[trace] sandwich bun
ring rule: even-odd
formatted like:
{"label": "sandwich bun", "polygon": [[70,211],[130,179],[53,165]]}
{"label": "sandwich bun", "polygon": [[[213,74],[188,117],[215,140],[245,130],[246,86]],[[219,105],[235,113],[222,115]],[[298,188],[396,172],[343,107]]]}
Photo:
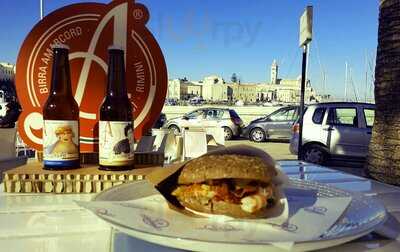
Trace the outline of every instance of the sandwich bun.
{"label": "sandwich bun", "polygon": [[267,162],[259,157],[255,156],[249,156],[233,154],[227,154],[223,155],[207,155],[191,161],[184,166],[178,178],[178,184],[182,185],[186,184],[201,183],[208,180],[221,179],[245,179],[261,181],[267,183],[268,183],[278,174],[275,168],[275,164],[273,161]]}

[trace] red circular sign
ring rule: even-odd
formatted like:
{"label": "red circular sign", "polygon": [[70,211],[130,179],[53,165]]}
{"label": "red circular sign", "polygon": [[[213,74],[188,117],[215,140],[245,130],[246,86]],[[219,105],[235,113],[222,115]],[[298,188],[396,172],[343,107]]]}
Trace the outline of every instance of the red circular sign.
{"label": "red circular sign", "polygon": [[162,109],[167,89],[167,70],[162,52],[154,37],[145,26],[149,19],[149,14],[146,7],[131,0],[117,0],[108,4],[90,3],[76,4],[64,7],[53,12],[47,16],[34,27],[25,40],[20,50],[17,62],[16,87],[23,110],[18,123],[19,132],[24,142],[38,150],[42,150],[42,107],[47,99],[50,89],[52,61],[52,53],[51,46],[56,43],[67,44],[70,48],[71,81],[75,98],[80,106],[80,134],[81,152],[93,152],[98,141],[96,126],[99,118],[99,107],[105,94],[107,66],[107,47],[114,44],[125,47],[128,95],[134,107],[135,129],[136,140],[153,125]]}

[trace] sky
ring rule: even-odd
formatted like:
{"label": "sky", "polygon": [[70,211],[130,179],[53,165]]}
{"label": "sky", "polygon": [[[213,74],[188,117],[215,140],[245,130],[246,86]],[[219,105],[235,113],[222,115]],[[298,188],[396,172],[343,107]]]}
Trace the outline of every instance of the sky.
{"label": "sky", "polygon": [[[151,16],[148,26],[158,41],[164,54],[170,79],[186,77],[191,80],[199,80],[209,75],[218,75],[229,81],[232,73],[236,73],[244,83],[253,83],[270,82],[270,65],[275,58],[279,63],[279,78],[297,78],[301,72],[301,59],[302,51],[299,45],[299,19],[307,5],[313,5],[314,11],[313,40],[311,44],[309,60],[309,78],[313,87],[320,93],[328,93],[338,98],[344,98],[346,63],[348,63],[349,76],[348,97],[355,100],[356,94],[359,100],[363,100],[365,96],[372,97],[373,91],[373,75],[377,43],[378,18],[379,0],[282,0],[278,1],[264,0],[135,0],[148,6]],[[19,49],[25,37],[39,20],[39,0],[0,0],[0,21],[2,28],[0,35],[0,61],[15,63]],[[98,2],[107,3],[111,0],[45,0],[45,14],[69,4],[81,2]],[[354,88],[349,84],[354,83]],[[323,81],[325,75],[325,86]]]}

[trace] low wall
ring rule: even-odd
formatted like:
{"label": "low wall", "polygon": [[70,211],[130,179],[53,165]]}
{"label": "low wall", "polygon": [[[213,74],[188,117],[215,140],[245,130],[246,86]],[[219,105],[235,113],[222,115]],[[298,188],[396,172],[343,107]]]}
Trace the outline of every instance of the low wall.
{"label": "low wall", "polygon": [[166,115],[168,120],[172,118],[179,117],[186,113],[187,113],[200,108],[214,107],[217,108],[227,108],[234,109],[242,119],[246,125],[251,121],[257,118],[267,115],[280,108],[279,106],[275,107],[251,106],[234,106],[212,105],[207,105],[205,106],[164,106],[163,111]]}

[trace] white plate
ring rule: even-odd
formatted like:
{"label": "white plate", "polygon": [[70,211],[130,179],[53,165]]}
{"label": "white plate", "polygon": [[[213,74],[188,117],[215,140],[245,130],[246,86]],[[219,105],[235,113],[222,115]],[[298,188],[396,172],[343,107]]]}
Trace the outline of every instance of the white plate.
{"label": "white plate", "polygon": [[[127,224],[109,211],[96,211],[98,216],[122,232],[139,239],[165,246],[187,250],[202,251],[267,251],[274,251],[281,250],[279,246],[286,248],[285,242],[268,239],[267,232],[253,223],[245,222],[233,224],[209,221],[205,224],[205,219],[190,218],[191,225],[187,225],[187,217],[178,214],[171,219],[171,215],[164,215],[168,208],[163,197],[146,181],[131,183],[112,188],[99,194],[94,198],[94,202],[105,201],[117,201],[125,206],[128,215],[133,217],[129,222],[134,224]],[[332,227],[319,238],[315,240],[295,243],[291,250],[297,251],[315,250],[334,246],[348,242],[369,233],[386,220],[386,211],[382,204],[370,197],[349,193],[333,187],[310,181],[291,179],[290,185],[299,188],[317,191],[319,197],[352,197],[352,201],[343,215]],[[134,199],[136,203],[123,203]],[[151,211],[148,204],[153,204]]]}

